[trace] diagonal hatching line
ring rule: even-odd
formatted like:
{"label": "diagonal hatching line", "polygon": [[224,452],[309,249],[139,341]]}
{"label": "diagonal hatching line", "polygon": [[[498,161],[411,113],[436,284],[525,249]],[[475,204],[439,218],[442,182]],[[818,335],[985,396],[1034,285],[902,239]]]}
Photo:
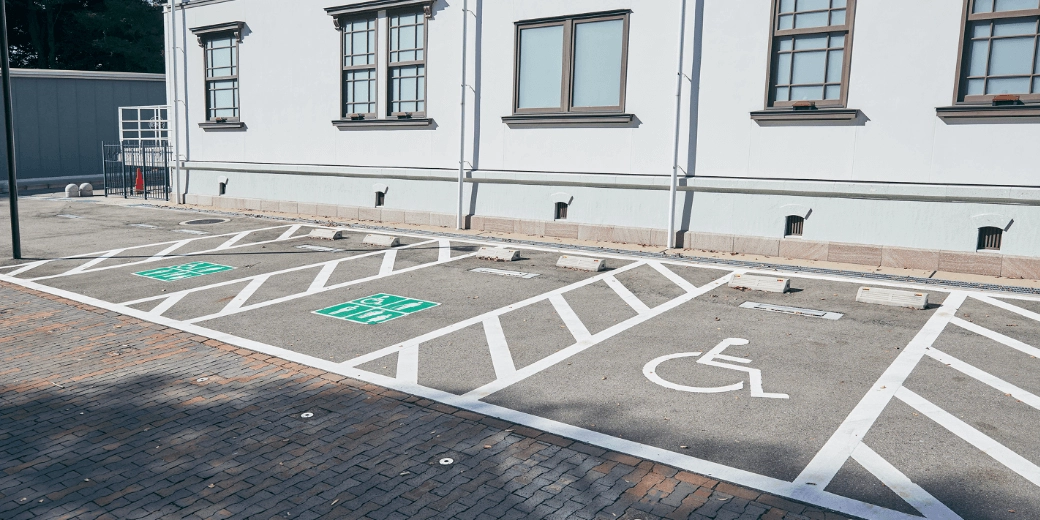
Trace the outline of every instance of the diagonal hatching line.
{"label": "diagonal hatching line", "polygon": [[185,292],[178,293],[174,293],[163,300],[163,301],[148,312],[151,315],[160,316],[182,300],[189,293]]}
{"label": "diagonal hatching line", "polygon": [[398,270],[386,275],[375,275],[329,286],[314,292],[303,292],[292,294],[266,301],[244,306],[231,313],[224,313],[220,312],[184,321],[192,324],[225,316],[230,314],[249,311],[324,292],[360,284],[387,277],[405,273],[475,256],[476,252],[470,254],[462,255],[443,262],[438,261],[421,264]]}
{"label": "diagonal hatching line", "polygon": [[1017,399],[1036,409],[1040,410],[1040,397],[969,364],[953,356],[931,347],[926,353],[931,357],[975,379]]}
{"label": "diagonal hatching line", "polygon": [[626,287],[612,275],[603,277],[603,281],[620,297],[639,314],[644,314],[650,311],[650,308],[637,297]]}
{"label": "diagonal hatching line", "polygon": [[1008,303],[1004,301],[995,299],[981,294],[973,294],[972,296],[977,299],[988,304],[1004,309],[1022,316],[1036,321],[1040,321],[1040,314],[1035,313]]}
{"label": "diagonal hatching line", "polygon": [[409,343],[398,350],[398,362],[396,374],[396,379],[402,382],[417,384],[418,379],[419,343]]}
{"label": "diagonal hatching line", "polygon": [[951,292],[944,302],[880,377],[794,481],[795,487],[792,496],[799,499],[810,499],[827,486],[843,466],[899,389],[926,353],[926,348],[931,346],[943,331],[967,296],[967,292]]}
{"label": "diagonal hatching line", "polygon": [[511,377],[501,378],[469,392],[463,396],[479,400],[530,377],[621,333],[664,313],[669,311],[728,282],[733,277],[731,273],[706,285],[691,293],[687,293],[658,306],[647,313],[637,315],[574,344],[516,371]]}
{"label": "diagonal hatching line", "polygon": [[[544,300],[555,294],[562,294],[602,280],[608,274],[600,274],[542,294],[537,295],[519,302],[472,317],[424,334],[406,342],[398,343],[340,363],[344,366],[354,367],[385,356],[396,351],[403,345],[409,342],[427,342],[463,329],[483,321],[488,316],[498,316],[533,304]],[[643,265],[643,261],[636,261],[616,269],[611,273],[616,274]],[[472,253],[467,255],[453,258],[452,260],[473,256],[478,253]]]}
{"label": "diagonal hatching line", "polygon": [[648,261],[647,264],[684,290],[688,292],[692,292],[696,290],[696,286],[669,269],[659,262],[652,261]]}
{"label": "diagonal hatching line", "polygon": [[1040,358],[1040,349],[1031,346],[1015,339],[956,317],[951,320],[951,323],[965,329],[998,342],[1029,355]]}
{"label": "diagonal hatching line", "polygon": [[[187,293],[196,292],[239,283],[250,280],[263,275],[263,274],[232,280],[230,280],[184,290],[183,292]],[[325,264],[326,262],[317,263],[294,267],[268,273],[266,275],[276,275],[309,269]],[[340,263],[383,254],[384,250],[379,250],[338,259],[330,262]],[[163,295],[155,296],[124,302],[118,305],[129,306],[148,301],[164,299],[169,296],[165,294]],[[430,241],[402,246],[402,249],[407,248],[421,246],[430,243]]]}
{"label": "diagonal hatching line", "polygon": [[118,249],[107,252],[100,256],[90,260],[80,265],[61,274],[64,275],[70,275],[79,273],[84,271],[126,250],[125,248],[123,249]]}
{"label": "diagonal hatching line", "polygon": [[32,262],[24,265],[17,269],[11,272],[6,274],[6,276],[14,277],[22,273],[49,262],[52,260],[42,260],[40,261]]}
{"label": "diagonal hatching line", "polygon": [[1023,457],[919,395],[904,387],[896,391],[896,397],[905,403],[931,419],[965,441],[971,444],[1011,470],[1028,480],[1036,486],[1040,486],[1040,468]]}
{"label": "diagonal hatching line", "polygon": [[341,262],[337,260],[335,261],[331,261],[325,264],[311,283],[307,290],[308,293],[319,291],[324,288],[326,284],[335,270]]}
{"label": "diagonal hatching line", "polygon": [[928,519],[958,519],[962,518],[918,485],[914,483],[894,466],[863,443],[860,443],[852,453],[852,458],[876,477],[885,485],[901,497],[911,506],[922,514]]}
{"label": "diagonal hatching line", "polygon": [[441,261],[449,260],[451,258],[451,254],[450,241],[445,239],[440,239],[439,241],[438,260]]}
{"label": "diagonal hatching line", "polygon": [[549,297],[550,302],[576,341],[581,341],[586,340],[592,336],[587,328],[566,301],[562,294],[555,294]]}
{"label": "diagonal hatching line", "polygon": [[496,316],[489,316],[483,322],[483,326],[492,359],[494,369],[497,377],[505,377],[515,372],[516,370],[513,359],[506,340],[499,318]]}
{"label": "diagonal hatching line", "polygon": [[379,273],[380,276],[384,276],[392,273],[396,261],[397,253],[397,249],[391,249],[386,251],[385,255],[380,268]]}
{"label": "diagonal hatching line", "polygon": [[251,280],[220,312],[222,314],[232,313],[241,308],[244,304],[272,275],[268,274],[259,276]]}
{"label": "diagonal hatching line", "polygon": [[275,240],[279,240],[277,241],[286,240],[293,236],[292,235],[302,227],[302,225],[292,225]]}
{"label": "diagonal hatching line", "polygon": [[245,231],[237,234],[214,249],[214,251],[227,249],[235,244],[239,241],[247,236],[253,232],[251,231]]}
{"label": "diagonal hatching line", "polygon": [[168,247],[152,256],[148,260],[154,261],[165,257],[174,251],[185,245],[199,239],[186,239],[174,243]]}

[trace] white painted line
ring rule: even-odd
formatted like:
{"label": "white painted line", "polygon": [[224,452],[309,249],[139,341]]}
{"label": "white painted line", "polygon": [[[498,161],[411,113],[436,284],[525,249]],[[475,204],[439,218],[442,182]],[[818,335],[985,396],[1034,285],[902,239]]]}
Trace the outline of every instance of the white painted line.
{"label": "white painted line", "polygon": [[937,406],[933,403],[904,387],[898,390],[896,397],[945,428],[952,433],[985,453],[1000,463],[1029,481],[1036,486],[1040,486],[1040,467],[1034,464],[978,430]]}
{"label": "white painted line", "polygon": [[562,294],[554,294],[548,298],[557,313],[561,318],[576,342],[586,341],[593,336],[566,301]]}
{"label": "white painted line", "polygon": [[392,249],[387,251],[386,251],[379,271],[379,275],[382,276],[388,275],[392,273],[395,265],[397,254],[397,249]]}
{"label": "white painted line", "polygon": [[288,239],[302,227],[302,225],[291,225],[286,231],[281,234],[277,240],[279,241]]}
{"label": "white painted line", "polygon": [[181,301],[189,293],[183,292],[172,294],[148,312],[151,315],[160,316]]}
{"label": "white painted line", "polygon": [[124,249],[118,249],[116,250],[110,251],[98,257],[88,261],[79,266],[64,272],[62,275],[70,275],[83,272],[87,269],[107,260],[126,250]]}
{"label": "white painted line", "polygon": [[630,291],[619,281],[613,276],[607,276],[602,280],[638,314],[642,314],[650,312],[650,308]]}
{"label": "white painted line", "polygon": [[251,231],[245,231],[237,234],[232,237],[213,250],[218,251],[226,249],[234,245],[242,239],[251,233]]}
{"label": "white painted line", "polygon": [[331,261],[323,265],[317,276],[313,280],[307,290],[308,293],[314,293],[319,291],[324,288],[333,273],[341,262],[337,261]]}
{"label": "white painted line", "polygon": [[[729,346],[746,345],[750,341],[740,338],[728,338],[718,344],[697,361],[697,363],[749,373],[751,397],[782,399],[789,399],[789,395],[782,393],[768,393],[763,390],[762,372],[758,369],[718,362],[713,359],[722,359],[727,361],[748,364],[752,360],[745,358],[739,358],[722,354]],[[743,380],[739,385],[743,387]]]}
{"label": "white painted line", "polygon": [[[106,302],[98,299],[24,280],[0,274],[0,279],[35,290],[220,341],[229,344],[366,382],[433,400],[470,411],[512,422],[604,448],[638,457],[789,498],[795,498],[793,491],[803,491],[789,482],[616,437],[430,388],[354,368],[346,364],[324,360],[275,346],[164,317],[151,316],[142,311]],[[819,490],[813,490],[808,501],[821,507],[858,517],[882,520],[920,520],[919,516],[911,515]]]}
{"label": "white painted line", "polygon": [[7,274],[6,276],[14,277],[22,273],[44,264],[48,263],[52,260],[41,260],[22,265],[20,268],[19,268]]}
{"label": "white painted line", "polygon": [[667,268],[662,263],[655,261],[648,261],[647,265],[654,269],[687,292],[694,292],[697,288],[691,283]]}
{"label": "white painted line", "polygon": [[205,231],[198,230],[192,229],[174,229],[173,232],[188,234],[197,235],[208,235],[209,233]]}
{"label": "white painted line", "polygon": [[[355,367],[395,352],[404,344],[413,342],[422,343],[444,336],[482,322],[489,316],[498,316],[533,304],[547,299],[555,294],[562,294],[599,281],[608,274],[601,274],[568,285],[489,312],[457,322],[453,324],[427,333],[402,343],[395,344],[343,362],[344,366]],[[614,273],[624,272],[644,264],[637,261],[626,266],[616,269]]]}
{"label": "white painted line", "polygon": [[965,329],[993,340],[1019,351],[1040,359],[1040,348],[1037,348],[1015,339],[956,317],[951,320],[951,323]]}
{"label": "white painted line", "polygon": [[483,321],[483,326],[486,338],[488,343],[494,369],[497,377],[502,378],[513,374],[516,370],[512,356],[510,351],[498,316],[490,316]]}
{"label": "white painted line", "polygon": [[345,250],[328,247],[307,244],[303,245],[294,246],[298,249],[320,252],[326,252],[331,253],[338,252],[342,252]]}
{"label": "white painted line", "polygon": [[449,260],[451,256],[450,241],[445,239],[439,239],[438,242],[438,260],[441,261]]}
{"label": "white painted line", "polygon": [[816,495],[819,490],[824,490],[848,459],[898,390],[926,353],[926,348],[931,346],[943,331],[967,296],[965,292],[955,292],[950,294],[942,305],[879,378],[826,443],[794,481],[795,488],[794,497],[804,500]]}
{"label": "white painted line", "polygon": [[973,295],[974,298],[994,306],[1004,309],[1035,321],[1040,321],[1040,314],[1035,313],[1007,303],[997,299],[982,295]]}
{"label": "white painted line", "polygon": [[925,490],[913,482],[895,467],[865,444],[860,443],[852,454],[852,458],[876,477],[886,486],[900,496],[912,507],[920,512],[928,519],[932,520],[961,519],[961,517],[947,507]]}
{"label": "white painted line", "polygon": [[1012,397],[1040,411],[1040,397],[1016,386],[946,353],[933,348],[929,348],[927,354],[931,357],[981,382],[990,386],[1004,394],[1008,394]]}
{"label": "white painted line", "polygon": [[418,376],[418,367],[419,343],[413,343],[403,346],[398,352],[398,362],[396,374],[397,380],[403,383],[417,384]]}
{"label": "white painted line", "polygon": [[165,257],[170,254],[174,251],[185,245],[199,239],[187,239],[172,243],[170,246],[157,253],[148,259],[154,261]]}
{"label": "white painted line", "polygon": [[700,288],[696,292],[688,293],[662,304],[643,314],[639,314],[561,350],[555,353],[516,371],[512,376],[505,378],[499,378],[466,394],[469,398],[479,400],[530,377],[625,331],[677,307],[728,282],[730,273],[723,277]]}
{"label": "white painted line", "polygon": [[242,307],[249,298],[269,279],[271,275],[262,275],[253,279],[219,312],[224,315],[233,313]]}

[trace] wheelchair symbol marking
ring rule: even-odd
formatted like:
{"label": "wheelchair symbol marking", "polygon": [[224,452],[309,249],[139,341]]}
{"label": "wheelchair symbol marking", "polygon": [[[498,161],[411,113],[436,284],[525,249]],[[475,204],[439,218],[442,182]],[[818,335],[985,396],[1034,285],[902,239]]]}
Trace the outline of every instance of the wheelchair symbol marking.
{"label": "wheelchair symbol marking", "polygon": [[656,374],[655,370],[663,362],[674,359],[701,356],[696,363],[744,372],[750,374],[751,392],[752,397],[757,397],[783,399],[789,399],[789,395],[781,393],[768,393],[763,391],[761,370],[717,361],[721,360],[744,364],[751,363],[750,359],[727,356],[722,353],[731,346],[747,345],[749,341],[745,339],[735,338],[729,338],[724,340],[701,357],[702,352],[694,352],[680,353],[663,356],[650,361],[643,368],[644,375],[651,381],[661,386],[680,391],[699,393],[721,393],[740,390],[745,386],[743,381],[729,385],[714,387],[698,387],[681,385],[667,381]]}

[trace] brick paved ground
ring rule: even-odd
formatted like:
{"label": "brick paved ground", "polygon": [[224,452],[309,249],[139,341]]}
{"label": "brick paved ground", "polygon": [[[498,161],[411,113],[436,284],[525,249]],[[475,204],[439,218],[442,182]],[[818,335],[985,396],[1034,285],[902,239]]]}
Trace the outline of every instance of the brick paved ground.
{"label": "brick paved ground", "polygon": [[[0,284],[0,485],[0,518],[322,518],[561,518],[830,519],[838,516],[782,499],[411,396],[15,286]],[[455,464],[437,463],[448,456]]]}

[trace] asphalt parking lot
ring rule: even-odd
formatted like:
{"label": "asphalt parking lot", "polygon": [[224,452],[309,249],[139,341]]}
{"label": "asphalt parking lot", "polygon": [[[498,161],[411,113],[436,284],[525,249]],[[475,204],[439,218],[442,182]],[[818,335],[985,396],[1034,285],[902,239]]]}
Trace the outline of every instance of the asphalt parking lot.
{"label": "asphalt parking lot", "polygon": [[[864,518],[1040,518],[1040,446],[1036,442],[1040,415],[1040,299],[790,273],[792,292],[780,294],[732,289],[726,283],[737,270],[665,258],[605,254],[607,271],[585,272],[555,267],[560,249],[522,246],[520,260],[504,264],[476,258],[482,239],[402,233],[397,247],[363,245],[367,230],[345,228],[344,240],[324,241],[306,236],[317,225],[235,216],[209,224],[183,224],[214,215],[90,202],[31,198],[22,202],[27,261],[0,261],[0,279],[307,364],[598,445]],[[925,311],[856,303],[856,290],[865,285],[928,291],[932,305]],[[839,320],[740,307],[748,302],[840,313]]]}

